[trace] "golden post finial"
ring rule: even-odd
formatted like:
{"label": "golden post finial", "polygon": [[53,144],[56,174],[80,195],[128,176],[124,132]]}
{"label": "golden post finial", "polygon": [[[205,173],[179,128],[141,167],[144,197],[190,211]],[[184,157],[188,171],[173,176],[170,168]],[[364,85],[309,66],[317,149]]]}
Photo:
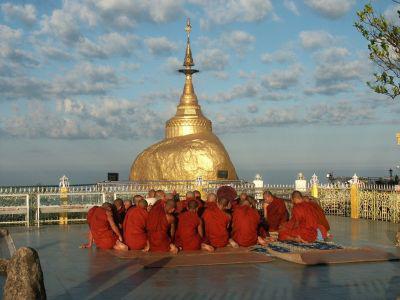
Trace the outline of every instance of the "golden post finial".
{"label": "golden post finial", "polygon": [[185,30],[187,34],[187,38],[189,39],[190,38],[190,34],[192,26],[191,26],[190,22],[190,18],[187,18],[187,22],[186,25]]}
{"label": "golden post finial", "polygon": [[183,66],[186,67],[185,70],[180,70],[178,71],[187,74],[192,74],[198,72],[197,70],[192,70],[191,67],[195,65],[194,64],[191,51],[190,42],[190,34],[192,27],[190,22],[190,18],[187,18],[186,27],[185,25],[185,30],[187,34],[187,41],[185,55]]}

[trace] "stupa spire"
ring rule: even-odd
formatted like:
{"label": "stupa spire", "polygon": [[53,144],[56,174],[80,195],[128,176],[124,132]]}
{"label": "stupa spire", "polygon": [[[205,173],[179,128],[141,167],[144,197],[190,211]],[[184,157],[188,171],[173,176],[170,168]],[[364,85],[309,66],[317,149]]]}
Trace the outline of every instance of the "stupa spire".
{"label": "stupa spire", "polygon": [[192,78],[193,74],[200,71],[191,68],[194,66],[194,63],[190,45],[190,35],[192,26],[188,17],[185,28],[187,36],[187,41],[184,61],[183,66],[184,68],[177,70],[185,75],[185,83],[175,117],[166,122],[166,137],[168,138],[202,132],[211,132],[212,128],[211,121],[204,117],[202,113],[201,108],[198,103],[198,100],[194,90]]}

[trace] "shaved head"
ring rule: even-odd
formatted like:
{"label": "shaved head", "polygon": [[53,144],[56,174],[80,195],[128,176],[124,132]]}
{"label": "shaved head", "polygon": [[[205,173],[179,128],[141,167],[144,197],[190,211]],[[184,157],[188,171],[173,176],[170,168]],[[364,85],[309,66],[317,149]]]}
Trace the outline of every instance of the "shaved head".
{"label": "shaved head", "polygon": [[302,192],[295,190],[297,191],[293,191],[291,195],[292,202],[296,204],[297,203],[299,203],[303,201],[303,197],[301,193]]}
{"label": "shaved head", "polygon": [[193,211],[197,209],[198,207],[198,203],[194,200],[190,200],[188,203],[188,209]]}
{"label": "shaved head", "polygon": [[149,198],[154,198],[155,196],[156,191],[154,189],[150,189],[152,190],[149,190],[148,195]]}
{"label": "shaved head", "polygon": [[213,193],[209,193],[207,196],[207,202],[215,202],[217,201],[217,197],[216,194]]}
{"label": "shaved head", "polygon": [[175,208],[176,206],[176,205],[175,201],[170,199],[171,200],[167,200],[165,206],[167,207],[171,207]]}
{"label": "shaved head", "polygon": [[115,205],[117,209],[122,207],[123,205],[123,200],[119,198],[118,198],[114,200],[114,205]]}
{"label": "shaved head", "polygon": [[142,199],[144,198],[140,195],[135,195],[133,198],[133,200],[136,205],[138,205],[138,202]]}
{"label": "shaved head", "polygon": [[165,195],[167,201],[168,200],[173,200],[174,198],[173,194],[172,193],[168,193]]}
{"label": "shaved head", "polygon": [[157,200],[164,199],[165,195],[164,191],[162,190],[157,190],[155,193],[155,197]]}
{"label": "shaved head", "polygon": [[218,201],[218,205],[222,208],[224,209],[228,207],[229,203],[230,203],[228,199],[224,198],[219,198]]}
{"label": "shaved head", "polygon": [[147,208],[148,204],[146,200],[145,199],[141,199],[138,203],[138,205],[137,203],[138,207],[145,209]]}
{"label": "shaved head", "polygon": [[167,200],[165,204],[165,211],[168,213],[173,213],[176,207],[176,204],[174,200]]}
{"label": "shaved head", "polygon": [[123,203],[126,210],[130,208],[132,205],[132,201],[128,199],[129,200],[124,200],[124,203]]}
{"label": "shaved head", "polygon": [[111,211],[113,206],[112,204],[108,202],[104,202],[102,205],[102,207],[106,209]]}
{"label": "shaved head", "polygon": [[194,192],[193,190],[194,197],[197,198],[201,199],[201,195],[200,191],[196,190]]}
{"label": "shaved head", "polygon": [[186,193],[186,199],[194,199],[194,193],[190,191]]}

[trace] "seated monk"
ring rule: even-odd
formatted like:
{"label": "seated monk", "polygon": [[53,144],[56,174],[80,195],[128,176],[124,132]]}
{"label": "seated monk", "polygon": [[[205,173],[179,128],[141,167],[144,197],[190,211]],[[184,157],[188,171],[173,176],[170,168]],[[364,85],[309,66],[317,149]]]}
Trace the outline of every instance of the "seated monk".
{"label": "seated monk", "polygon": [[[132,200],[128,199],[126,200],[124,200],[123,203],[125,210],[125,212],[127,212],[130,207],[131,209],[132,205],[133,207]],[[124,214],[126,215],[126,213]]]}
{"label": "seated monk", "polygon": [[194,200],[195,200],[194,195],[194,193],[190,191],[189,191],[186,193],[185,200],[179,201],[178,200],[177,205],[176,212],[179,214],[187,210],[187,206],[189,201]]}
{"label": "seated monk", "polygon": [[264,214],[268,227],[268,232],[277,232],[282,224],[288,221],[288,214],[284,200],[280,198],[276,197],[269,191],[265,191],[263,194],[264,202],[263,206]]}
{"label": "seated monk", "polygon": [[304,201],[302,195],[299,191],[294,191],[291,197],[293,204],[292,215],[289,221],[283,225],[279,231],[278,239],[281,241],[294,241],[304,243],[310,243],[315,242],[317,238],[318,226],[318,221],[312,209],[309,204]]}
{"label": "seated monk", "polygon": [[130,208],[126,213],[123,225],[123,235],[125,244],[129,247],[130,250],[146,250],[148,245],[147,240],[146,225],[148,217],[147,206],[147,200],[141,199],[137,206]]}
{"label": "seated monk", "polygon": [[105,202],[101,207],[95,206],[89,210],[87,219],[90,231],[89,234],[89,239],[88,243],[81,246],[83,248],[91,248],[94,241],[98,249],[103,249],[128,250],[126,245],[122,243],[123,239],[117,226],[114,221],[112,211],[112,204]]}
{"label": "seated monk", "polygon": [[217,191],[217,195],[218,199],[223,198],[227,199],[228,200],[230,204],[229,207],[226,208],[234,210],[237,205],[239,205],[237,198],[237,193],[235,189],[230,186],[220,186]]}
{"label": "seated monk", "polygon": [[198,203],[194,200],[189,200],[187,210],[178,216],[178,225],[176,235],[176,245],[181,249],[187,251],[197,250],[202,249],[209,251],[215,250],[210,246],[202,243],[204,233],[203,226],[203,222],[198,215]]}
{"label": "seated monk", "polygon": [[175,209],[175,203],[173,200],[169,200],[164,203],[163,201],[159,201],[154,204],[148,215],[146,227],[149,244],[149,250],[156,252],[167,252],[169,251],[175,254],[178,252],[178,248],[171,242],[174,238],[175,230],[175,219],[173,215],[172,215]]}
{"label": "seated monk", "polygon": [[143,199],[144,199],[144,197],[140,195],[135,195],[133,198],[133,205],[138,206],[139,202]]}
{"label": "seated monk", "polygon": [[252,207],[251,198],[247,197],[245,200],[241,200],[240,205],[236,207],[232,215],[232,238],[239,246],[246,247],[252,246],[258,243],[262,245],[266,245],[266,241],[262,237],[258,236],[258,228],[260,221],[260,216],[257,210]]}
{"label": "seated monk", "polygon": [[230,224],[231,218],[230,214],[226,212],[229,202],[226,198],[220,198],[216,201],[217,198],[215,194],[209,194],[207,198],[206,207],[202,217],[204,222],[205,230],[205,240],[207,245],[210,245],[215,248],[221,248],[226,246],[230,243],[233,247],[237,247],[237,243],[230,239],[228,229]]}
{"label": "seated monk", "polygon": [[114,209],[115,207],[114,215],[115,223],[120,227],[118,228],[122,228],[123,221],[125,216],[125,208],[122,199],[118,198],[114,200]]}
{"label": "seated monk", "polygon": [[328,221],[323,210],[316,200],[309,196],[305,196],[304,195],[303,200],[310,205],[313,209],[318,221],[319,229],[321,232],[323,238],[331,237],[331,235],[327,233],[330,229],[330,226]]}

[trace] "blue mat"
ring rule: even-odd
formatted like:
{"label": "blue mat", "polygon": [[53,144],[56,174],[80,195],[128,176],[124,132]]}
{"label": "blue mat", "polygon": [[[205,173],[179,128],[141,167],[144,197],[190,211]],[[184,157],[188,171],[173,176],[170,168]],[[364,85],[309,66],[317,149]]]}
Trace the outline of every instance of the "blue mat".
{"label": "blue mat", "polygon": [[254,247],[251,251],[268,254],[268,249],[278,252],[283,253],[291,253],[304,252],[310,250],[331,250],[344,249],[344,247],[340,245],[329,242],[323,242],[305,243],[301,243],[292,241],[288,241],[282,242],[278,241],[278,242],[269,243],[265,248],[260,246]]}

